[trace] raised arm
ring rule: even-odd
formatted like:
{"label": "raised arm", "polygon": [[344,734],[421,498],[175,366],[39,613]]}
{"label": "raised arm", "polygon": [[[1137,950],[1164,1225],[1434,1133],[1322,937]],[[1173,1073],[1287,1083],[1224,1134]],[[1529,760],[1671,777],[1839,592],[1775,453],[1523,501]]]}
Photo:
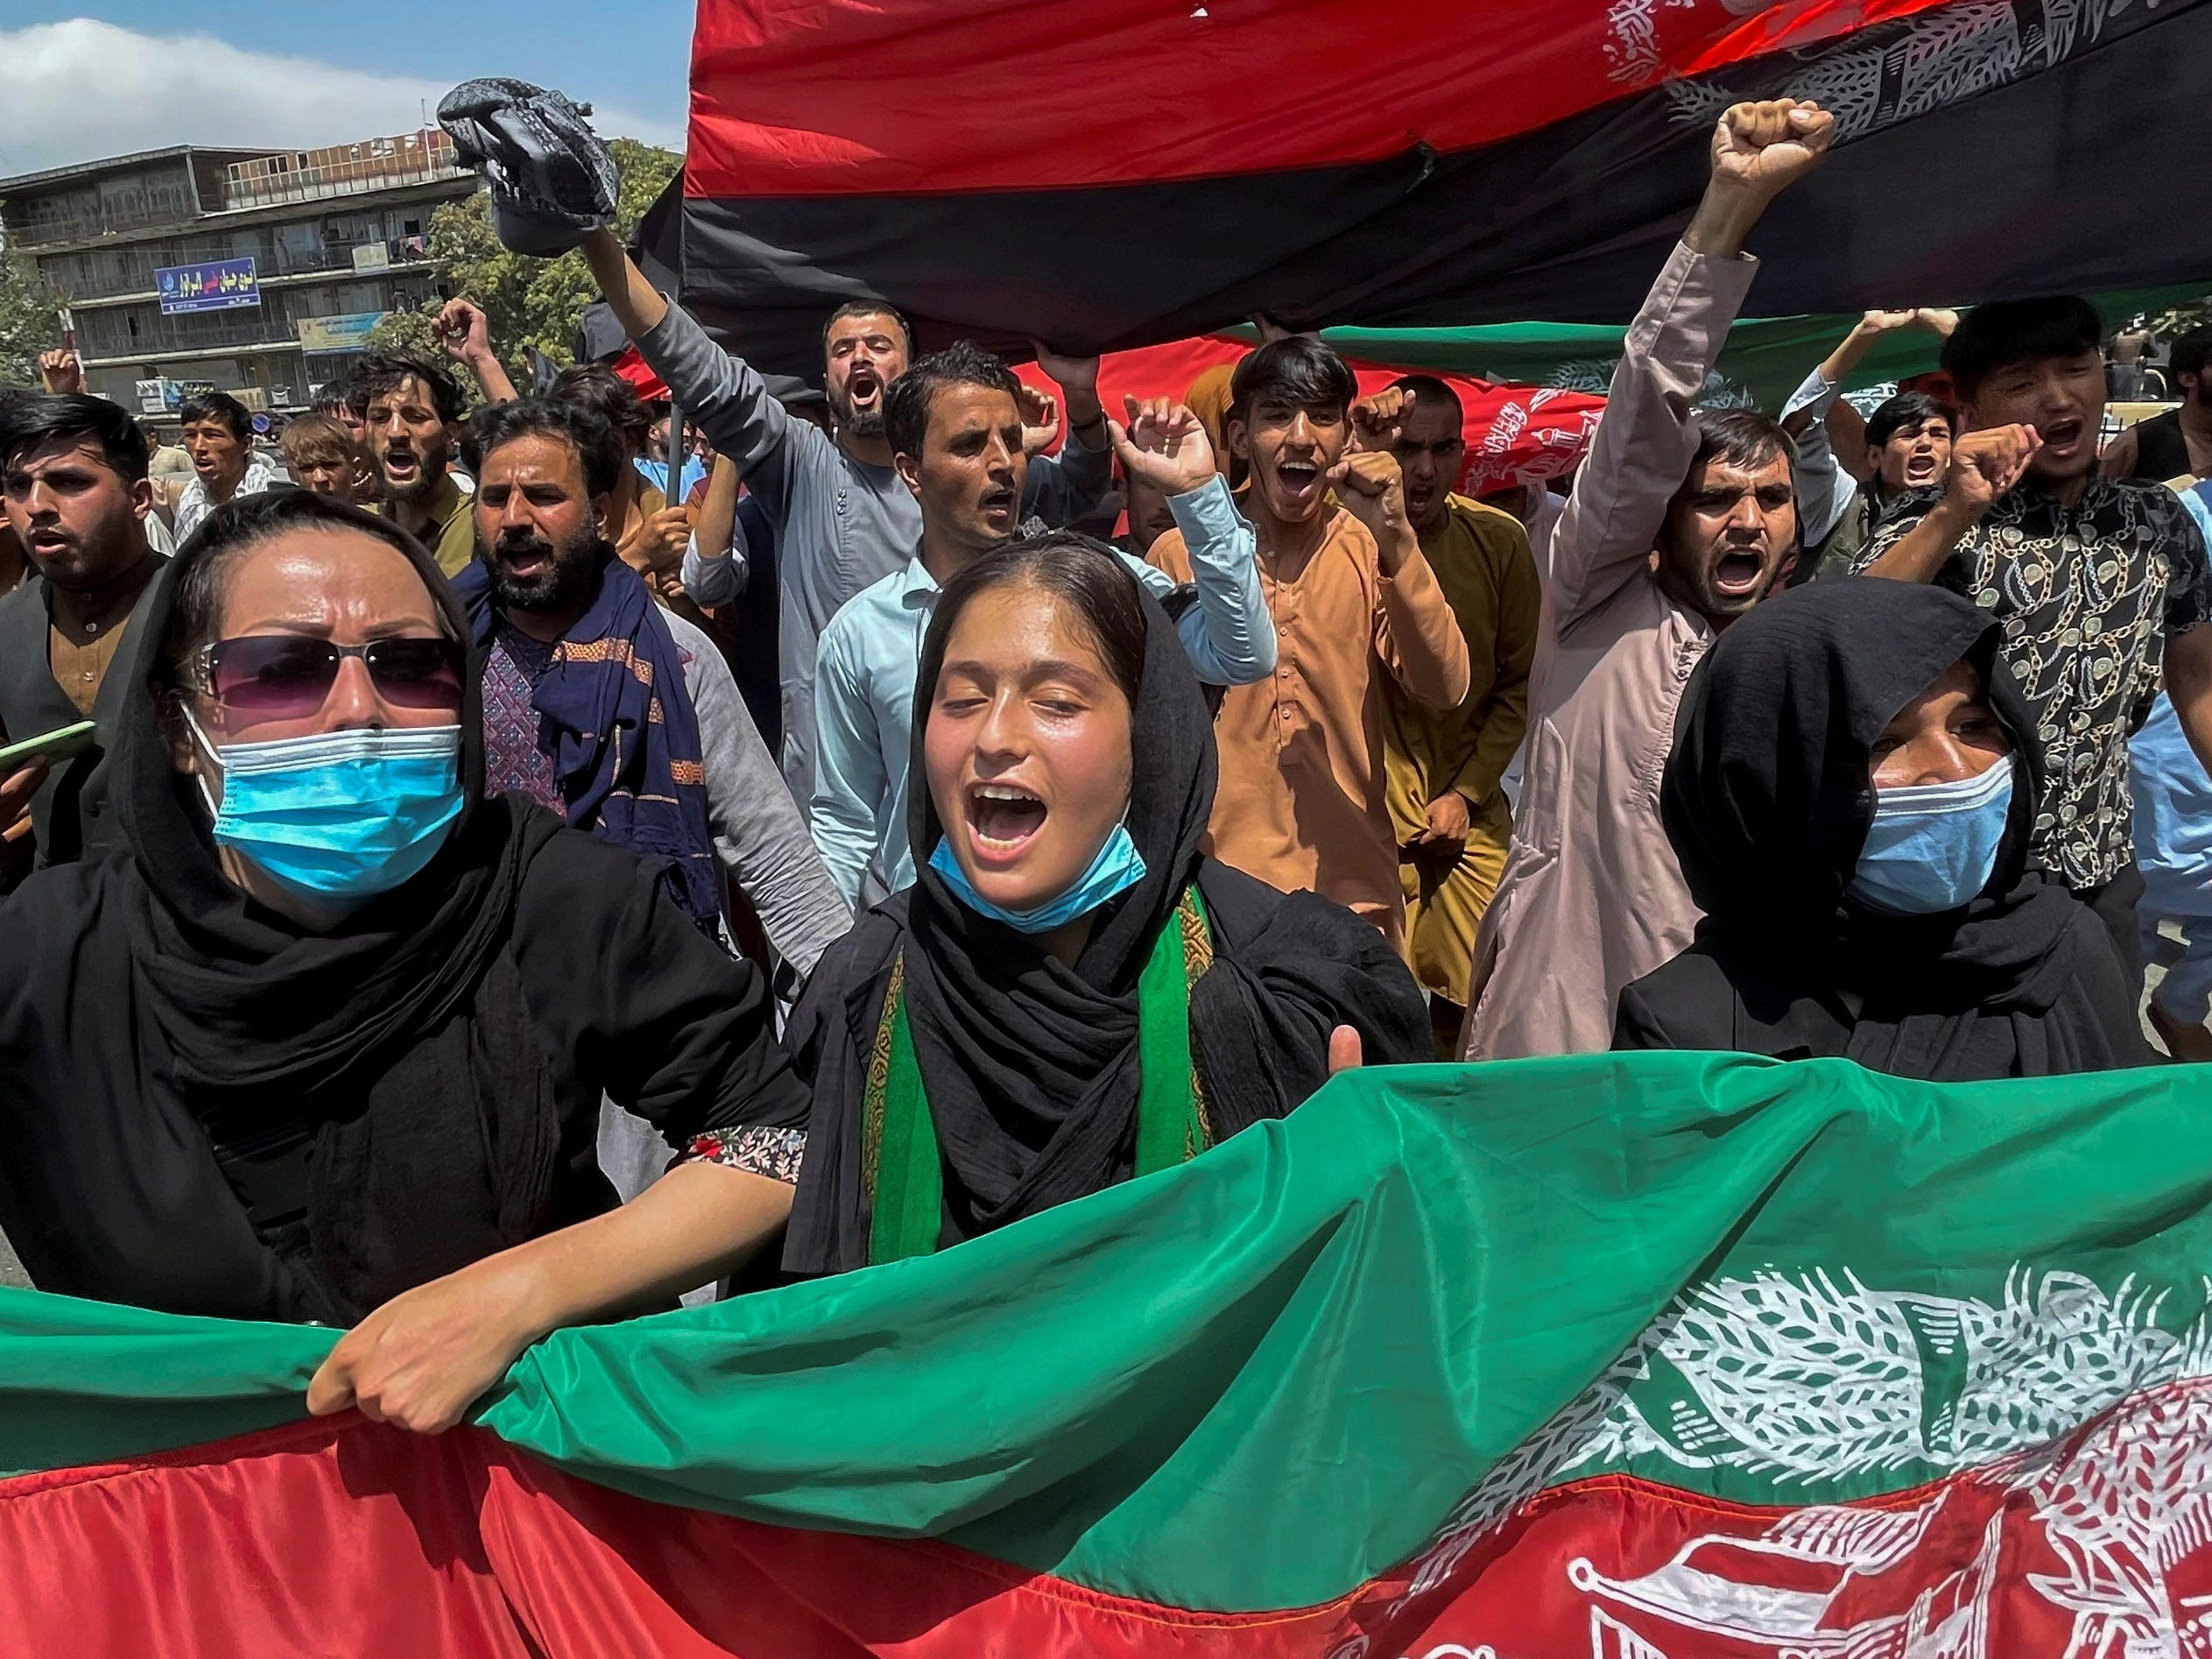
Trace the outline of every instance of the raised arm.
{"label": "raised arm", "polygon": [[1630,328],[1588,456],[1551,540],[1555,627],[1560,630],[1645,570],[1672,498],[1683,483],[1697,442],[1693,406],[1713,369],[1756,272],[1756,261],[1742,253],[1744,240],[1777,194],[1820,164],[1832,135],[1833,119],[1808,102],[1783,100],[1732,106],[1718,121],[1712,140],[1709,180],[1699,207]]}
{"label": "raised arm", "polygon": [[793,419],[770,392],[763,378],[749,364],[718,347],[687,314],[659,294],[612,233],[599,229],[581,244],[600,291],[646,362],[669,387],[675,400],[708,436],[719,455],[727,456],[769,501],[772,510],[780,511],[784,470],[771,462],[789,444],[828,446],[829,441],[811,425]]}
{"label": "raised arm", "polygon": [[1389,451],[1364,450],[1346,455],[1330,469],[1329,480],[1345,507],[1366,526],[1377,543],[1380,579],[1373,648],[1398,682],[1415,699],[1437,709],[1456,709],[1472,686],[1466,640],[1426,560],[1405,513],[1401,469]]}
{"label": "raised arm", "polygon": [[[1258,575],[1256,536],[1229,497],[1202,424],[1187,406],[1163,398],[1142,405],[1133,397],[1124,399],[1129,425],[1108,421],[1114,448],[1126,471],[1164,493],[1185,541],[1200,603],[1177,620],[1178,634],[1200,679],[1224,686],[1255,683],[1275,671],[1279,644]],[[1140,559],[1125,561],[1148,587],[1157,581],[1173,590],[1173,580]]]}
{"label": "raised arm", "polygon": [[515,400],[518,392],[510,377],[490,345],[487,317],[481,308],[466,300],[457,298],[446,303],[433,324],[433,334],[440,339],[448,356],[472,371],[483,388],[487,400],[494,406]]}
{"label": "raised arm", "polygon": [[743,477],[727,456],[717,455],[683,560],[680,574],[685,590],[697,604],[710,607],[731,603],[744,592],[749,575],[748,548],[737,512]]}
{"label": "raised arm", "polygon": [[1098,359],[1055,355],[1039,342],[1036,343],[1038,365],[1061,388],[1060,406],[1054,413],[1064,418],[1067,440],[1057,456],[1034,453],[1029,462],[1024,490],[1025,508],[1055,528],[1069,525],[1098,507],[1110,486],[1112,472],[1108,420],[1096,393]]}
{"label": "raised arm", "polygon": [[2016,425],[1969,433],[1954,445],[1941,496],[1916,521],[1900,517],[1880,526],[1858,566],[1860,574],[1887,579],[1926,582],[1934,580],[1963,538],[1976,526],[1996,501],[2017,484],[2042,441],[2032,427]]}

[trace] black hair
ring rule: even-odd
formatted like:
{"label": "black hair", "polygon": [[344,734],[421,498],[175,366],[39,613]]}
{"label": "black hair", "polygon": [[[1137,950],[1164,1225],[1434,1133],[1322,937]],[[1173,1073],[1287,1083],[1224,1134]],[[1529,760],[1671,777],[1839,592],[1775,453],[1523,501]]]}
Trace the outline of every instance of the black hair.
{"label": "black hair", "polygon": [[409,378],[419,379],[428,388],[434,409],[440,421],[449,425],[461,420],[466,402],[458,383],[444,365],[422,353],[411,350],[374,352],[362,358],[348,378],[348,393],[359,399],[357,406],[363,414],[375,397],[398,390]]}
{"label": "black hair", "polygon": [[1349,368],[1334,349],[1311,335],[1294,335],[1262,345],[1242,359],[1232,375],[1229,414],[1236,419],[1248,420],[1250,408],[1258,400],[1277,401],[1306,409],[1330,409],[1342,417],[1357,395],[1357,383]]}
{"label": "black hair", "polygon": [[483,461],[504,444],[525,436],[546,436],[566,442],[577,455],[588,492],[595,497],[613,491],[628,461],[609,422],[586,400],[532,395],[483,409],[474,417],[468,436],[475,453]]}
{"label": "black hair", "polygon": [[2180,393],[2179,376],[2184,372],[2202,377],[2208,358],[2212,358],[2212,325],[2198,325],[2182,331],[2172,342],[2169,357],[2169,372],[2173,377],[2172,387],[2175,396]]}
{"label": "black hair", "polygon": [[997,588],[1022,583],[1036,586],[1064,603],[1083,621],[1117,684],[1134,709],[1141,688],[1146,646],[1146,619],[1140,586],[1116,554],[1098,541],[1069,530],[1054,530],[1015,541],[976,558],[947,582],[936,602],[923,647],[915,695],[925,709],[933,699],[949,641],[962,612],[976,597]]}
{"label": "black hair", "polygon": [[980,386],[1018,399],[1019,382],[1001,359],[968,341],[960,341],[946,349],[919,358],[887,387],[883,402],[884,435],[894,453],[919,457],[935,393],[944,387],[961,385]]}
{"label": "black hair", "polygon": [[[177,584],[168,625],[155,655],[153,681],[158,695],[180,691],[189,684],[188,665],[201,646],[214,641],[220,625],[227,568],[243,553],[291,530],[344,528],[357,531],[387,543],[407,558],[419,572],[436,569],[419,543],[387,516],[371,513],[341,498],[292,488],[278,488],[236,499],[211,512],[176,554]],[[446,604],[437,605],[441,629],[448,628]]]}
{"label": "black hair", "polygon": [[1424,373],[1411,373],[1400,377],[1390,383],[1390,389],[1397,389],[1410,394],[1417,406],[1441,403],[1449,406],[1463,425],[1465,407],[1458,394],[1446,381],[1434,375]]}
{"label": "black hair", "polygon": [[1948,405],[1924,392],[1903,392],[1893,396],[1877,407],[1866,422],[1865,442],[1871,448],[1879,449],[1899,430],[1909,426],[1920,426],[1933,419],[1942,419],[1955,435],[1959,423],[1956,412]]}
{"label": "black hair", "polygon": [[180,423],[187,426],[196,421],[213,420],[222,425],[241,441],[249,441],[251,431],[251,414],[237,399],[221,392],[211,392],[184,400],[179,410]]}
{"label": "black hair", "polygon": [[323,385],[311,403],[311,413],[335,417],[348,412],[358,418],[365,417],[367,398],[356,376],[351,371]]}
{"label": "black hair", "polygon": [[825,321],[822,332],[822,346],[826,355],[831,329],[839,321],[856,317],[877,315],[887,316],[896,323],[901,334],[905,349],[911,356],[914,348],[914,336],[912,325],[904,314],[888,302],[863,300],[845,302],[834,310]]}
{"label": "black hair", "polygon": [[85,395],[26,392],[9,398],[0,407],[0,469],[4,469],[25,449],[60,439],[90,437],[97,441],[104,462],[125,484],[133,485],[148,477],[150,453],[146,435],[136,420],[111,400]]}
{"label": "black hair", "polygon": [[2100,316],[2087,300],[2076,296],[2053,296],[2035,299],[1989,301],[1969,311],[1943,345],[1941,367],[1950,374],[1961,396],[1970,399],[1990,373],[2016,364],[2100,353],[2103,330]]}
{"label": "black hair", "polygon": [[549,399],[587,409],[599,419],[626,457],[645,453],[654,419],[631,385],[609,367],[593,363],[565,368],[554,377],[545,395]]}
{"label": "black hair", "polygon": [[1692,462],[1692,469],[1711,461],[1745,469],[1765,466],[1779,456],[1788,461],[1793,482],[1797,455],[1794,441],[1779,421],[1753,408],[1703,413],[1699,419],[1698,441]]}

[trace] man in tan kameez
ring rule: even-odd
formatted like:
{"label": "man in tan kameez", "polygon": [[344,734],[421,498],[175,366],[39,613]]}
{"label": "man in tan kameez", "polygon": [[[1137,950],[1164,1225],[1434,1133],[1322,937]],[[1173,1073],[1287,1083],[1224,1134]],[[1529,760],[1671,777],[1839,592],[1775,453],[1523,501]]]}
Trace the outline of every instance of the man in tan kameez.
{"label": "man in tan kameez", "polygon": [[1407,908],[1406,957],[1431,1002],[1441,1052],[1455,1055],[1480,920],[1503,874],[1511,833],[1511,812],[1499,780],[1526,731],[1529,681],[1541,611],[1540,585],[1525,529],[1511,514],[1451,494],[1464,455],[1462,405],[1449,385],[1434,377],[1412,374],[1389,387],[1402,395],[1391,448],[1401,467],[1408,519],[1468,646],[1471,681],[1468,695],[1450,711],[1429,709],[1391,682],[1384,693],[1385,794],[1400,849],[1400,877]]}
{"label": "man in tan kameez", "polygon": [[[1406,519],[1398,462],[1382,445],[1348,454],[1356,386],[1350,371],[1328,346],[1299,335],[1261,347],[1236,369],[1227,432],[1233,451],[1248,460],[1252,474],[1241,504],[1256,533],[1261,581],[1278,637],[1278,671],[1265,681],[1229,688],[1215,723],[1220,777],[1207,841],[1215,857],[1286,892],[1308,888],[1356,911],[1400,945],[1405,928],[1396,837],[1384,793],[1384,687],[1389,681],[1442,710],[1458,707],[1469,687],[1466,645]],[[1181,533],[1171,532],[1152,545],[1148,560],[1183,583],[1194,576]]]}

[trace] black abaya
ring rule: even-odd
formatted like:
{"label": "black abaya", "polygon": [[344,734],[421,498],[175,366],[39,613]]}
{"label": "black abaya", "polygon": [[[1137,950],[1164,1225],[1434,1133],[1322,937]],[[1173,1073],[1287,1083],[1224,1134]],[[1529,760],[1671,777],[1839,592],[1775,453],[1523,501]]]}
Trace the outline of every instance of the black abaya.
{"label": "black abaya", "polygon": [[[2064,1074],[2140,1063],[2147,1058],[2122,969],[2102,923],[2059,882],[2028,867],[2030,837],[2043,790],[2032,715],[1996,651],[1998,624],[1969,601],[1940,589],[1870,577],[1817,582],[1767,600],[1722,633],[1686,694],[1661,790],[1662,816],[1693,895],[1705,913],[1691,947],[1674,960],[1623,990],[1614,1047],[1732,1050],[1791,1058],[1842,1055],[1892,1075],[1950,1080]],[[1870,752],[1891,718],[1962,659],[1980,674],[1986,702],[2012,741],[2017,767],[2010,821],[1990,882],[1962,910],[1924,918],[1885,915],[1857,904],[1846,893],[1873,817]]]}
{"label": "black abaya", "polygon": [[[463,713],[462,816],[428,868],[326,932],[311,932],[249,900],[222,873],[198,795],[175,771],[157,706],[162,652],[147,651],[147,676],[123,721],[119,792],[130,850],[34,875],[0,913],[0,1222],[40,1288],[183,1312],[349,1324],[393,1294],[614,1204],[593,1150],[602,1092],[661,1126],[673,1144],[731,1125],[796,1126],[807,1100],[772,1042],[761,978],[702,936],[673,899],[667,870],[574,832],[515,796],[484,801],[474,663]],[[162,576],[144,625],[151,642],[166,637],[192,545]],[[461,640],[466,622],[429,557],[410,541],[406,550]]]}

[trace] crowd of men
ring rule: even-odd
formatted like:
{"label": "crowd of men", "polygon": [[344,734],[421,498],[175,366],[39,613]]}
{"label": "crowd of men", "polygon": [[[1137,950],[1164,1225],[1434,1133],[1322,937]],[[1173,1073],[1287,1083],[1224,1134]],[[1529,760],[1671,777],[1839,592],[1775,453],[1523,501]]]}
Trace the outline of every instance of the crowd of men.
{"label": "crowd of men", "polygon": [[[1465,415],[1446,382],[1416,373],[1363,399],[1342,358],[1311,335],[1271,339],[1236,367],[1223,405],[1182,386],[1103,408],[1095,360],[1037,349],[1058,398],[1039,396],[973,344],[918,356],[909,323],[891,306],[856,300],[824,321],[821,404],[782,403],[755,369],[659,294],[603,231],[583,253],[638,355],[697,428],[680,434],[609,366],[584,364],[518,396],[474,306],[455,300],[439,321],[447,356],[373,352],[284,433],[281,458],[255,448],[247,411],[219,392],[181,409],[187,477],[166,474],[129,414],[83,392],[73,358],[51,357],[45,390],[0,403],[0,731],[17,741],[88,718],[105,731],[151,577],[211,510],[245,493],[294,486],[373,505],[429,546],[466,602],[481,649],[488,788],[519,791],[582,829],[674,862],[693,913],[775,967],[786,995],[858,909],[913,879],[907,806],[918,660],[936,593],[969,562],[1040,526],[1095,531],[1166,606],[1216,709],[1215,856],[1283,889],[1313,888],[1369,920],[1400,949],[1430,996],[1441,1050],[1476,1060],[1605,1048],[1621,990],[1687,947],[1700,919],[1660,819],[1657,792],[1686,683],[1722,630],[1788,585],[1880,579],[1950,585],[2001,620],[2004,657],[2032,704],[2050,787],[2034,831],[2036,861],[2097,912],[2138,981],[2159,921],[2187,943],[2212,880],[2200,860],[2212,749],[2212,605],[2200,478],[2212,470],[2212,331],[2185,333],[2170,349],[2179,409],[2101,448],[2109,372],[2098,314],[2074,297],[1866,314],[1779,412],[1702,412],[1697,403],[1758,271],[1743,244],[1769,202],[1821,161],[1830,125],[1819,111],[1772,105],[1720,130],[1707,194],[1629,329],[1605,412],[1574,475],[1481,502],[1460,495]],[[100,854],[116,844],[101,741],[0,777],[0,820],[12,870]],[[1838,394],[1877,338],[1906,328],[1941,336],[1943,368],[1863,415]],[[2173,963],[2154,1015],[2174,1053],[2205,1054],[2204,975]],[[631,706],[640,679],[592,672],[610,658],[651,664],[663,720]]]}

